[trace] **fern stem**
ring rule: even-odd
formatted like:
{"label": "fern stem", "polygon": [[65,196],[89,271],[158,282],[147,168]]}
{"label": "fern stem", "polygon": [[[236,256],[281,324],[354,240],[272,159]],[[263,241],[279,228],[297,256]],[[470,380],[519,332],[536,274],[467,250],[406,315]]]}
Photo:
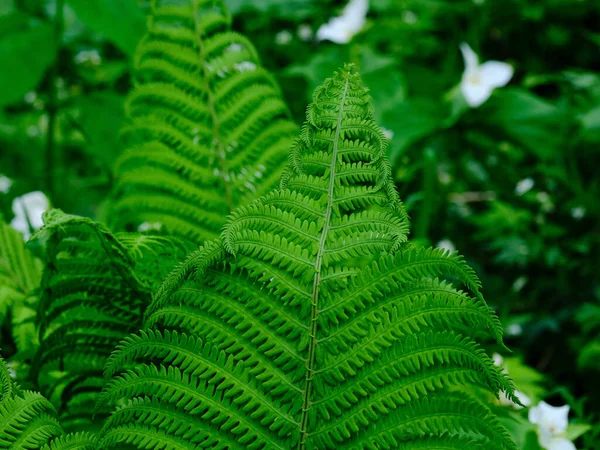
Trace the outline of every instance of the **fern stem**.
{"label": "fern stem", "polygon": [[60,67],[60,46],[62,39],[64,24],[64,0],[57,0],[54,21],[54,29],[55,33],[54,37],[56,41],[57,49],[56,57],[50,74],[49,91],[49,100],[47,104],[48,124],[47,138],[44,159],[44,170],[46,178],[46,189],[49,196],[52,199],[55,193],[54,178],[55,172],[54,167],[56,156],[56,145],[54,132],[55,130],[58,111],[57,84]]}
{"label": "fern stem", "polygon": [[308,413],[311,407],[311,400],[312,382],[316,372],[314,365],[315,365],[316,346],[318,342],[317,336],[318,326],[317,320],[319,315],[318,304],[322,262],[333,209],[333,196],[334,192],[338,147],[341,132],[341,128],[344,111],[344,106],[349,84],[349,76],[347,76],[338,114],[336,129],[332,152],[332,158],[330,166],[328,192],[328,201],[325,213],[324,223],[315,262],[315,273],[311,298],[311,315],[309,352],[307,368],[306,382],[303,399],[302,414],[300,425],[301,435],[298,448],[302,450],[306,448],[306,441],[308,437]]}
{"label": "fern stem", "polygon": [[216,152],[222,174],[221,178],[225,192],[226,202],[229,208],[229,213],[233,212],[235,208],[233,203],[231,187],[227,180],[228,174],[226,162],[225,151],[220,133],[220,126],[216,110],[214,94],[210,85],[210,72],[207,66],[207,62],[206,53],[202,36],[203,32],[199,23],[200,12],[198,9],[198,2],[193,0],[193,9],[195,33],[199,51],[199,58],[203,73],[203,79],[207,93],[208,105],[212,120],[213,132],[213,136],[215,136],[215,141],[210,148],[216,148]]}

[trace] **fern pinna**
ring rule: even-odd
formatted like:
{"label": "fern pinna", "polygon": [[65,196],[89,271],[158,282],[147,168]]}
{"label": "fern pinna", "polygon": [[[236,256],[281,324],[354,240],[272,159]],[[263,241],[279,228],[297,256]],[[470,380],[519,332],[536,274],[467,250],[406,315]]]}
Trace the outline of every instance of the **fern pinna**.
{"label": "fern pinna", "polygon": [[115,192],[106,216],[114,229],[132,229],[145,222],[160,225],[170,234],[184,237],[198,243],[217,236],[228,214],[236,208],[271,190],[277,182],[284,166],[286,153],[297,127],[289,118],[289,113],[274,79],[260,64],[254,48],[246,38],[230,29],[231,20],[221,0],[153,0],[148,33],[139,45],[134,65],[136,87],[129,97],[126,110],[130,123],[122,132],[128,148],[117,163]]}
{"label": "fern pinna", "polygon": [[[499,323],[482,299],[478,278],[459,256],[434,249],[417,249],[407,243],[408,219],[395,190],[385,155],[386,139],[374,122],[369,96],[358,74],[348,65],[317,89],[300,136],[293,145],[280,187],[230,216],[219,238],[198,249],[165,280],[146,313],[145,329],[123,341],[109,359],[105,372],[109,380],[98,405],[118,404],[105,424],[100,441],[101,448],[187,449],[192,448],[231,449],[515,449],[513,442],[485,404],[463,392],[466,385],[514,397],[512,384],[477,344],[482,336],[502,341]],[[458,291],[453,284],[464,286],[469,292]]]}

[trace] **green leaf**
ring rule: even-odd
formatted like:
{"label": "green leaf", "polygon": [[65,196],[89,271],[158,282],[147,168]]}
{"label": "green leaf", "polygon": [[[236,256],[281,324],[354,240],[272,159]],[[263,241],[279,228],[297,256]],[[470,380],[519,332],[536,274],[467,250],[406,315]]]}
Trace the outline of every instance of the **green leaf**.
{"label": "green leaf", "polygon": [[80,116],[78,121],[86,140],[85,148],[89,153],[111,169],[121,150],[121,146],[118,137],[123,118],[123,97],[109,91],[107,92],[98,92],[83,96],[78,99],[80,110]]}
{"label": "green leaf", "polygon": [[558,108],[533,94],[524,90],[513,88],[515,89],[499,89],[482,109],[482,114],[489,125],[502,128],[507,135],[542,159],[553,158],[564,137],[564,131],[561,137],[561,129],[566,131],[564,118]]}
{"label": "green leaf", "polygon": [[146,31],[146,20],[143,12],[139,6],[137,0],[67,0],[69,5],[72,7],[79,19],[96,32],[104,36],[116,44],[121,50],[130,55],[135,51],[138,43]]}
{"label": "green leaf", "polygon": [[569,424],[565,436],[567,440],[573,441],[588,431],[592,429],[592,426],[587,424],[573,423]]}
{"label": "green leaf", "polygon": [[2,22],[10,22],[12,18],[21,25],[7,32],[3,27],[0,31],[0,60],[2,68],[0,70],[0,107],[21,100],[26,93],[36,87],[41,80],[45,72],[55,59],[57,49],[53,28],[51,24],[33,20],[23,23],[23,16],[19,14],[12,14],[2,18]]}
{"label": "green leaf", "polygon": [[387,128],[393,132],[389,157],[393,164],[405,149],[414,142],[434,132],[438,129],[442,127],[445,115],[445,111],[439,102],[423,98],[411,99],[404,102],[397,104],[396,107],[389,110],[383,115],[382,124]]}

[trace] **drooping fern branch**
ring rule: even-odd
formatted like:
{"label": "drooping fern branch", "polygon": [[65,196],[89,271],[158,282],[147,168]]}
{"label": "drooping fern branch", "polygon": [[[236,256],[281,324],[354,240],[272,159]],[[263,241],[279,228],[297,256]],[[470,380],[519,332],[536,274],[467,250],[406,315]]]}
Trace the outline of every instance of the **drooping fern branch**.
{"label": "drooping fern branch", "polygon": [[0,448],[15,450],[37,449],[50,450],[96,450],[96,437],[86,433],[81,433],[65,435],[57,419],[56,411],[53,405],[37,392],[21,390],[12,380],[4,360],[0,356]]}
{"label": "drooping fern branch", "polygon": [[81,429],[82,424],[89,424],[96,398],[103,385],[102,369],[110,353],[121,339],[140,327],[143,310],[149,302],[158,279],[162,278],[191,249],[164,237],[137,235],[119,235],[120,239],[113,235],[103,226],[89,219],[65,214],[58,210],[52,210],[45,214],[45,225],[34,237],[44,245],[46,262],[42,283],[42,292],[38,316],[40,340],[41,344],[36,360],[35,371],[44,394],[58,406],[63,426],[68,429],[73,428]]}
{"label": "drooping fern branch", "polygon": [[291,140],[296,131],[275,80],[260,64],[254,48],[246,38],[230,30],[230,19],[221,0],[153,0],[148,34],[138,48],[135,61],[135,89],[129,96],[126,113],[130,121],[123,133],[128,149],[117,163],[115,192],[107,217],[113,228],[131,230],[144,222],[161,224],[169,234],[181,236],[198,243],[217,236],[229,212],[272,189],[279,178]]}
{"label": "drooping fern branch", "polygon": [[106,423],[99,444],[103,448],[185,449],[189,448],[234,449],[472,449],[503,450],[516,448],[503,428],[484,404],[465,393],[464,387],[473,386],[514,399],[512,385],[480,347],[481,336],[502,342],[500,325],[482,298],[478,278],[460,256],[435,249],[418,249],[407,243],[408,219],[393,184],[385,154],[386,140],[375,123],[367,90],[352,67],[343,68],[316,90],[301,133],[292,148],[280,188],[232,214],[218,239],[205,243],[164,281],[146,314],[144,330],[125,339],[111,356],[104,372],[109,380],[98,405],[119,404]]}

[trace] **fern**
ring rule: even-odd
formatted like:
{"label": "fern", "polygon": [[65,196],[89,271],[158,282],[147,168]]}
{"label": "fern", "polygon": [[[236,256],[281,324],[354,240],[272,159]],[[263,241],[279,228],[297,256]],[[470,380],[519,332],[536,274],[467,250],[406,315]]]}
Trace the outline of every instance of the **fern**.
{"label": "fern", "polygon": [[[25,361],[30,360],[37,348],[38,343],[35,331],[35,313],[38,301],[38,292],[42,268],[42,264],[24,245],[22,235],[10,227],[0,219],[0,324],[4,322],[6,317],[9,317],[10,334],[14,342],[14,349],[19,355],[19,361]],[[3,343],[4,348],[8,347],[8,343]]]}
{"label": "fern", "polygon": [[30,391],[23,391],[16,386],[12,380],[4,360],[0,356],[0,448],[16,450],[28,449],[61,450],[96,450],[96,438],[90,434],[82,433],[71,435],[64,435],[57,418],[57,414],[54,406],[38,393]]}
{"label": "fern", "polygon": [[[103,386],[102,368],[115,345],[126,335],[140,327],[143,310],[150,300],[150,285],[146,285],[137,278],[135,272],[136,263],[125,246],[104,227],[90,219],[67,215],[58,210],[51,210],[44,215],[45,226],[33,237],[44,244],[46,264],[41,285],[42,291],[38,317],[40,348],[36,356],[34,369],[44,394],[59,406],[64,426],[68,428],[89,422],[96,396]],[[49,375],[58,371],[59,377]]]}
{"label": "fern", "polygon": [[407,243],[408,219],[391,180],[384,136],[374,122],[368,92],[354,68],[346,67],[316,90],[301,133],[292,148],[279,188],[232,214],[219,237],[198,249],[164,281],[146,313],[144,330],[125,339],[109,359],[105,371],[109,380],[98,405],[119,404],[105,424],[100,441],[101,448],[120,448],[124,445],[147,449],[417,449],[515,449],[507,433],[484,404],[463,392],[469,385],[514,399],[512,382],[501,373],[477,342],[483,337],[502,342],[500,325],[482,298],[478,278],[460,256],[435,249],[418,249]]}
{"label": "fern", "polygon": [[230,18],[219,0],[153,0],[148,34],[139,45],[135,61],[136,88],[129,96],[126,112],[130,123],[122,133],[129,148],[118,162],[116,172],[117,184],[108,217],[113,228],[131,230],[144,222],[161,224],[169,233],[187,238],[198,243],[217,236],[228,214],[238,206],[268,192],[277,182],[296,126],[289,119],[289,113],[275,81],[260,65],[254,48],[248,39],[230,30]]}

